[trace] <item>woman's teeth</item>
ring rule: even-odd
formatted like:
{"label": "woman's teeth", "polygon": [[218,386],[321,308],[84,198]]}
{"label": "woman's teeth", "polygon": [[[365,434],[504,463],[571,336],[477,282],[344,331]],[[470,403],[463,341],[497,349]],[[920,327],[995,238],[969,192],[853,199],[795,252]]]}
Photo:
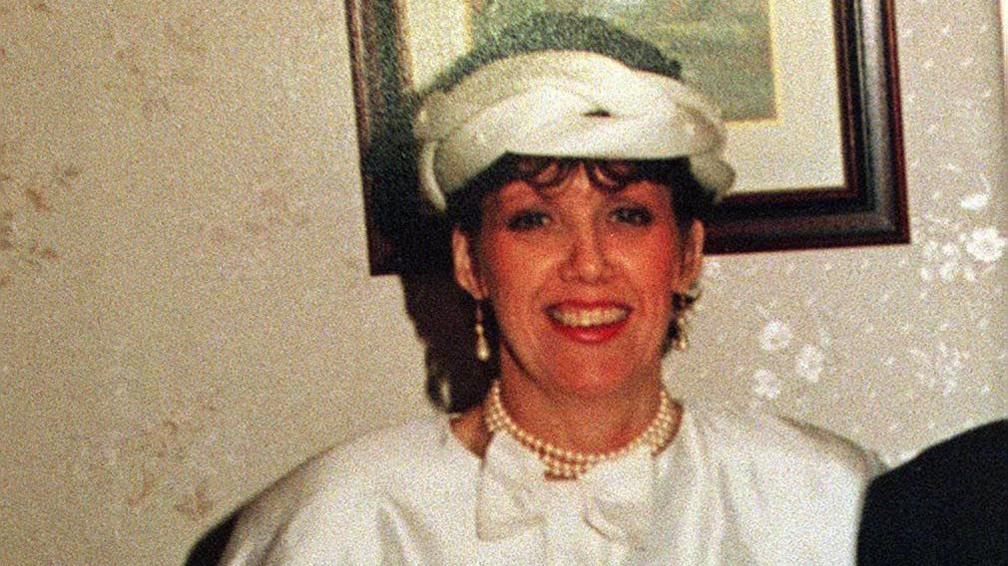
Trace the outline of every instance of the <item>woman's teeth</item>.
{"label": "woman's teeth", "polygon": [[629,313],[628,309],[620,307],[609,307],[607,308],[583,309],[550,309],[549,313],[552,319],[561,324],[566,326],[579,327],[585,327],[598,326],[617,323],[625,319]]}

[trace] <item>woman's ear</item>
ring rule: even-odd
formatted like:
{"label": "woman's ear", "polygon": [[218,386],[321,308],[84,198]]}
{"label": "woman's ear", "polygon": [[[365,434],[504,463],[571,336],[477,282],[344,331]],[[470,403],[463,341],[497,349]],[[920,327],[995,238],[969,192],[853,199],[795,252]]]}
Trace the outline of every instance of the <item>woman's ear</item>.
{"label": "woman's ear", "polygon": [[705,230],[703,224],[700,220],[694,219],[683,235],[684,239],[682,247],[683,253],[679,281],[681,287],[680,292],[687,292],[696,282],[699,278],[702,270]]}
{"label": "woman's ear", "polygon": [[486,293],[482,281],[477,272],[477,264],[473,250],[474,245],[469,236],[456,227],[452,233],[452,253],[455,279],[457,283],[471,295],[475,300],[479,301],[486,298]]}

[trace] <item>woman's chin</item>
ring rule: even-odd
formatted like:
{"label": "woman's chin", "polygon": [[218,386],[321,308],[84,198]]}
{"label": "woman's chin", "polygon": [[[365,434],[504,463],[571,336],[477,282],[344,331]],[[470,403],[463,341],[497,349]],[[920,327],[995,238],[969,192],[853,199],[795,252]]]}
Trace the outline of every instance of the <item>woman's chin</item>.
{"label": "woman's chin", "polygon": [[501,353],[501,372],[505,379],[512,373],[523,375],[520,379],[538,383],[538,387],[564,394],[587,398],[631,394],[642,385],[655,379],[661,372],[660,350],[656,349],[653,356],[650,352],[654,348],[645,348],[623,321],[614,324],[579,327],[554,324],[534,342],[537,346],[520,352],[504,347]]}
{"label": "woman's chin", "polygon": [[564,364],[559,362],[552,368],[548,379],[553,382],[554,387],[569,394],[585,398],[598,398],[616,395],[622,396],[627,395],[649,379],[640,368],[625,364],[626,360],[615,360],[601,357],[597,359],[582,359],[573,364]]}

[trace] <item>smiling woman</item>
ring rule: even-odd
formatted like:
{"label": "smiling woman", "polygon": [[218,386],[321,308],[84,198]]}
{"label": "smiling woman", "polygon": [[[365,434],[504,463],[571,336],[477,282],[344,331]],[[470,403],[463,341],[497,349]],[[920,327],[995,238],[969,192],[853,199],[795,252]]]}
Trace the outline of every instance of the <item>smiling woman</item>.
{"label": "smiling woman", "polygon": [[458,414],[408,423],[324,453],[279,482],[244,510],[224,561],[228,564],[750,564],[851,564],[863,488],[876,469],[873,458],[859,448],[828,433],[760,413],[675,400],[666,391],[661,360],[671,345],[684,346],[684,320],[702,264],[705,211],[732,185],[733,170],[722,158],[725,134],[718,110],[678,78],[676,65],[654,50],[591,19],[554,16],[507,30],[463,59],[424,100],[415,118],[419,188],[450,225],[455,282],[471,297],[475,316],[472,353],[497,371],[483,398]]}
{"label": "smiling woman", "polygon": [[[703,225],[694,220],[681,235],[675,218],[670,187],[648,178],[631,163],[598,163],[579,161],[547,161],[533,172],[502,185],[500,189],[483,197],[480,217],[484,220],[478,232],[457,230],[453,239],[457,282],[478,301],[489,301],[502,331],[501,371],[548,375],[559,371],[578,383],[555,383],[554,394],[595,392],[633,397],[619,378],[656,373],[666,332],[672,318],[673,296],[687,293],[699,273]],[[516,169],[530,169],[529,159],[517,159]]]}
{"label": "smiling woman", "polygon": [[[670,187],[642,177],[634,178],[634,164],[549,160],[536,169],[519,157],[515,168],[533,171],[509,181],[482,199],[482,227],[476,235],[455,230],[453,244],[457,281],[476,300],[490,302],[501,330],[500,353],[501,394],[526,433],[599,454],[617,450],[631,442],[652,421],[661,389],[660,368],[664,339],[674,312],[673,296],[685,294],[699,275],[703,237],[701,224],[694,219],[687,233],[680,234],[673,210]],[[489,437],[482,425],[482,407],[475,407],[454,422],[460,437],[481,438],[474,448],[483,453]],[[586,423],[585,410],[598,417]]]}

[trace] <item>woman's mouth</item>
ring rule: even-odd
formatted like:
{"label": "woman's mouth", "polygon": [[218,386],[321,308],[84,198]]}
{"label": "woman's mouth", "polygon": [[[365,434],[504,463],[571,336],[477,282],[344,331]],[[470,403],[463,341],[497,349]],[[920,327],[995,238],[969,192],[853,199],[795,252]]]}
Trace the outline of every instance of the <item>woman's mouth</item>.
{"label": "woman's mouth", "polygon": [[578,342],[593,344],[604,342],[612,338],[623,329],[631,311],[628,306],[612,303],[595,305],[560,304],[549,307],[547,313],[554,328],[564,335]]}

